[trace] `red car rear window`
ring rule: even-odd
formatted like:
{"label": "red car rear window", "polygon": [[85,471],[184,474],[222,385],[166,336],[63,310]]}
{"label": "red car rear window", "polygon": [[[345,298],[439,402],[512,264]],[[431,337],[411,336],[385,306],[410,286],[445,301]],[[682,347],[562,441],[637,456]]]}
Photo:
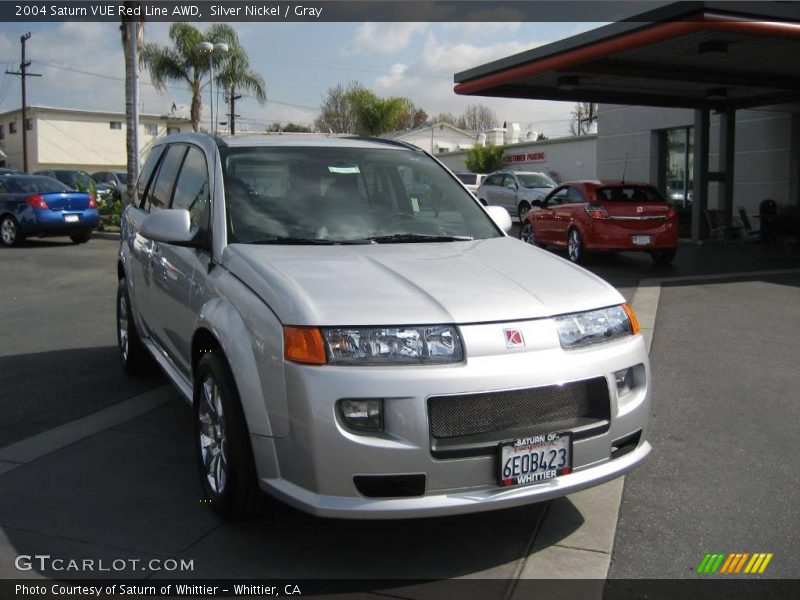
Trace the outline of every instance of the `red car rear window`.
{"label": "red car rear window", "polygon": [[601,201],[620,202],[645,202],[664,201],[661,195],[655,188],[647,186],[608,186],[596,188],[596,195]]}

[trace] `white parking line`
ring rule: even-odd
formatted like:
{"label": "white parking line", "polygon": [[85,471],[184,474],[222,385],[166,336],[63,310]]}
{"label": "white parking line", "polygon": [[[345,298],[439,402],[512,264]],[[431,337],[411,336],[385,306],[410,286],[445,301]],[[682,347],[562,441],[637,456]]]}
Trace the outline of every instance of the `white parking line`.
{"label": "white parking line", "polygon": [[41,433],[0,449],[0,474],[7,472],[17,466],[28,463],[54,451],[58,450],[92,435],[150,411],[178,395],[171,385],[165,385],[79,419]]}

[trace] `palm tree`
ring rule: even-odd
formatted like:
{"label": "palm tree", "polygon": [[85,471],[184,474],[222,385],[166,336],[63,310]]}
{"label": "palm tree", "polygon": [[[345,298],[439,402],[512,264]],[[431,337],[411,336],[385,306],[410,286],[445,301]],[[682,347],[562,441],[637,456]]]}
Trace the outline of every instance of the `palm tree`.
{"label": "palm tree", "polygon": [[[137,89],[138,69],[136,58],[142,51],[144,24],[140,19],[131,22],[124,18],[120,28],[122,44],[125,58],[125,87],[126,109],[126,144],[127,166],[127,202],[134,202],[133,193],[138,173],[138,148],[136,132],[136,121],[134,117],[136,98],[139,94],[133,92]],[[137,1],[129,1],[124,3],[127,9],[141,4]],[[131,47],[128,42],[129,33],[135,35],[135,47]]]}
{"label": "palm tree", "polygon": [[238,37],[228,40],[229,46],[229,51],[224,60],[218,73],[217,82],[227,92],[229,104],[229,119],[231,136],[235,134],[235,103],[241,96],[236,92],[244,92],[252,95],[262,106],[267,100],[267,94],[266,85],[262,77],[250,69],[248,57],[239,43]]}
{"label": "palm tree", "polygon": [[[240,53],[246,58],[235,31],[229,24],[214,24],[204,32],[187,23],[177,22],[170,27],[169,36],[173,47],[161,46],[154,43],[144,44],[141,55],[141,63],[149,69],[152,83],[158,91],[165,91],[168,82],[184,82],[188,84],[192,96],[190,112],[190,117],[194,131],[198,131],[202,113],[202,89],[207,82],[203,82],[209,73],[209,56],[197,47],[203,41],[228,43],[231,48],[236,48],[232,55]],[[215,68],[222,66],[228,60],[225,55],[212,54],[212,60]]]}

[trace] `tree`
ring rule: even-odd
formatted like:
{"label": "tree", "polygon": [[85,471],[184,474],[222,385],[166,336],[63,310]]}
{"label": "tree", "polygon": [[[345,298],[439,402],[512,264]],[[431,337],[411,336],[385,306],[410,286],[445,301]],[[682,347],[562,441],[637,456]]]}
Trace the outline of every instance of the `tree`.
{"label": "tree", "polygon": [[412,104],[408,98],[398,97],[381,98],[370,90],[364,88],[348,93],[347,98],[351,105],[356,124],[356,134],[376,136],[402,127],[402,122],[405,116],[411,112]]}
{"label": "tree", "polygon": [[545,134],[540,132],[537,137],[536,140],[537,141],[544,141],[549,139]]}
{"label": "tree", "polygon": [[[238,41],[238,37],[234,29],[229,24],[214,24],[205,31],[199,30],[189,23],[177,22],[170,27],[169,34],[172,47],[149,43],[143,45],[140,61],[150,72],[151,80],[155,88],[161,92],[165,91],[167,83],[175,81],[188,83],[191,93],[190,119],[194,131],[198,131],[202,112],[202,90],[204,86],[203,80],[209,73],[209,55],[197,48],[201,41],[231,43],[231,39]],[[213,53],[210,58],[216,68],[221,67],[226,59],[225,55]]]}
{"label": "tree", "polygon": [[231,135],[235,135],[235,108],[236,100],[242,97],[236,92],[244,92],[253,96],[259,104],[263,105],[267,100],[267,92],[265,80],[250,68],[248,56],[242,47],[236,33],[231,28],[230,32],[225,32],[229,37],[223,40],[229,44],[229,51],[225,55],[216,79],[218,83],[226,92],[228,98],[230,131]]}
{"label": "tree", "polygon": [[352,134],[356,132],[356,120],[351,101],[351,94],[359,90],[365,89],[361,83],[355,80],[345,84],[338,84],[334,87],[328,89],[322,103],[320,114],[315,121],[315,129],[324,132]]}
{"label": "tree", "polygon": [[496,114],[488,107],[481,104],[471,105],[466,107],[463,117],[463,129],[474,131],[485,131],[497,127],[499,123]]}
{"label": "tree", "polygon": [[[133,196],[138,175],[138,143],[137,130],[138,121],[135,117],[136,106],[138,95],[138,76],[139,72],[137,56],[141,54],[143,42],[144,24],[139,18],[132,20],[124,18],[120,27],[121,39],[125,60],[126,138],[127,180],[127,199],[129,203],[135,200]],[[126,8],[135,8],[140,2],[124,2]],[[129,35],[135,36],[135,42],[130,45]]]}
{"label": "tree", "polygon": [[590,131],[590,126],[592,122],[596,121],[597,117],[597,104],[588,102],[576,103],[571,114],[570,133],[575,136],[588,134]]}
{"label": "tree", "polygon": [[460,129],[464,129],[465,127],[464,116],[457,116],[450,112],[441,112],[430,119],[430,124],[442,123],[446,123],[451,125]]}
{"label": "tree", "polygon": [[412,118],[412,122],[411,127],[415,128],[422,127],[428,124],[429,120],[426,111],[421,108],[417,108],[413,113]]}
{"label": "tree", "polygon": [[469,171],[475,173],[490,173],[500,169],[502,165],[503,147],[492,145],[482,146],[478,145],[467,149],[467,157],[465,161],[466,166]]}
{"label": "tree", "polygon": [[279,122],[275,122],[267,128],[268,132],[305,133],[311,133],[311,128],[307,126],[303,125],[297,124],[290,122],[285,125],[281,125]]}

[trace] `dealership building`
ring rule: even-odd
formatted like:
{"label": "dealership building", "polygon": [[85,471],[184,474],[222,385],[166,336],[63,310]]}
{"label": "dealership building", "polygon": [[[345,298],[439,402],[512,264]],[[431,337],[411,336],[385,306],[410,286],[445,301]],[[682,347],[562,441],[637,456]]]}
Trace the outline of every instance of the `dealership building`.
{"label": "dealership building", "polygon": [[709,213],[716,213],[727,227],[742,207],[748,215],[757,215],[764,199],[774,200],[780,213],[795,215],[800,211],[800,64],[795,55],[800,42],[800,6],[796,3],[762,2],[756,3],[691,2],[674,4],[535,49],[488,63],[454,75],[457,94],[599,103],[596,142],[596,178],[650,181],[676,202],[692,206],[692,240],[708,237]]}

